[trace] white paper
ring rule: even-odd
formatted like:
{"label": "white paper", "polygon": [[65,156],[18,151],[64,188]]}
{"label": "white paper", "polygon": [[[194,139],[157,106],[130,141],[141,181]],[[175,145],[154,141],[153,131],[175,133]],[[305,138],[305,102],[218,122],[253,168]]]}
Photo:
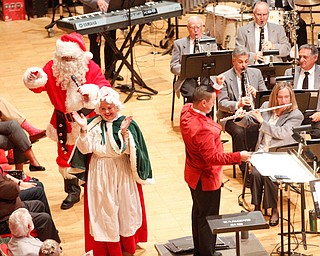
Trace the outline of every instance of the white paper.
{"label": "white paper", "polygon": [[309,168],[306,167],[295,155],[284,152],[275,152],[271,153],[254,153],[251,158],[250,161],[252,164],[259,172],[263,176],[270,176],[273,180],[275,175],[283,175],[288,177],[288,179],[283,179],[283,182],[288,183],[305,183],[310,181],[316,179],[316,178],[312,173]]}

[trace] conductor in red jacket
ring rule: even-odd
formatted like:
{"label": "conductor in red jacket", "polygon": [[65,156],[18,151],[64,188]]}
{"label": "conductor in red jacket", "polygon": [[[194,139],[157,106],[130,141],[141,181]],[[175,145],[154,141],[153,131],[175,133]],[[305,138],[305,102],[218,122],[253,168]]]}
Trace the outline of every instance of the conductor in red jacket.
{"label": "conductor in red jacket", "polygon": [[185,145],[186,155],[184,175],[185,180],[189,186],[193,202],[192,211],[192,230],[194,246],[194,256],[216,256],[222,254],[215,251],[216,236],[213,235],[205,218],[210,215],[218,215],[219,213],[222,178],[222,166],[239,163],[242,161],[247,161],[250,157],[249,153],[245,151],[230,153],[224,153],[223,146],[221,142],[220,135],[222,129],[220,125],[215,122],[210,118],[206,116],[212,109],[216,100],[216,94],[215,89],[211,86],[201,85],[195,89],[193,100],[193,104],[185,104],[182,110],[180,120],[180,126],[181,132]]}

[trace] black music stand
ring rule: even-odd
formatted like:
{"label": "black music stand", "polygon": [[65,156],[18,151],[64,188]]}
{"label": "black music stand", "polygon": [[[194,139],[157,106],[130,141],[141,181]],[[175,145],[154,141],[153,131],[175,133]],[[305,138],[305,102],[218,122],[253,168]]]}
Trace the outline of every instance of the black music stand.
{"label": "black music stand", "polygon": [[226,71],[232,67],[232,50],[225,50],[223,51],[219,51],[206,53],[206,52],[202,53],[190,54],[182,55],[181,65],[181,69],[180,78],[183,80],[188,78],[203,77],[209,77],[214,75],[218,75]]}
{"label": "black music stand", "polygon": [[264,78],[267,79],[267,83],[266,85],[268,89],[272,89],[271,86],[271,78],[273,77],[282,76],[284,75],[286,70],[293,67],[291,63],[273,62],[275,63],[263,64],[251,65],[248,67],[255,68],[256,68],[260,70]]}

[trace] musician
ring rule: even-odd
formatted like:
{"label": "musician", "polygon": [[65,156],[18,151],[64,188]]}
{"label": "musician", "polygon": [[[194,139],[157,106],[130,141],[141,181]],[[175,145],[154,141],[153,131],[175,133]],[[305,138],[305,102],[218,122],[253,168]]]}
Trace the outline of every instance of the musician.
{"label": "musician", "polygon": [[[104,53],[105,75],[106,79],[112,79],[115,74],[115,55],[112,49],[106,41],[104,47]],[[99,11],[103,12],[107,12],[110,0],[80,0],[83,4],[83,10],[85,14]],[[97,33],[88,35],[90,42],[90,51],[93,55],[93,61],[101,67],[101,55],[100,51],[102,40],[101,34]],[[116,30],[111,30],[105,33],[109,33],[110,38],[114,41],[116,41]],[[115,80],[122,81],[125,79],[119,74]]]}
{"label": "musician", "polygon": [[[295,143],[295,141],[292,137],[292,127],[300,126],[303,119],[303,115],[298,108],[293,90],[290,84],[285,82],[281,82],[276,84],[272,91],[268,102],[264,102],[260,109],[252,111],[251,115],[247,115],[235,124],[245,127],[258,126],[259,128],[259,135],[255,150],[258,152],[268,152],[270,147],[277,147],[289,144]],[[279,222],[279,214],[277,206],[278,196],[278,188],[277,183],[272,182],[269,177],[262,176],[255,168],[253,168],[251,178],[251,190],[252,198],[251,203],[255,206],[254,211],[260,211],[261,209],[262,195],[264,190],[264,195],[262,207],[265,209],[272,208],[272,214],[269,220],[269,226],[277,226]],[[293,105],[285,107],[263,112],[259,110],[283,105],[291,103]],[[240,108],[235,115],[240,115],[246,113]]]}
{"label": "musician", "polygon": [[[295,67],[294,78],[294,89],[302,89],[311,90],[318,89],[320,94],[320,65],[316,64],[318,57],[318,50],[316,46],[308,44],[304,44],[299,49],[299,66]],[[320,134],[319,127],[320,123],[318,123],[320,120],[320,99],[318,94],[318,102],[316,108],[317,112],[310,115],[306,112],[305,117],[304,124],[311,124],[313,129],[310,132],[312,138],[319,138]],[[284,72],[286,76],[292,75],[292,69],[288,69]]]}
{"label": "musician", "polygon": [[[236,110],[245,106],[250,106],[254,104],[254,99],[257,91],[262,91],[267,90],[260,70],[255,68],[248,68],[249,56],[249,52],[243,47],[237,47],[233,50],[232,57],[232,61],[233,67],[224,73],[225,79],[223,86],[218,96],[218,109],[217,114],[218,120],[235,114]],[[233,137],[233,150],[237,151],[254,149],[258,134],[258,130],[256,126],[248,129],[245,129],[234,124],[232,120],[225,122],[220,122],[226,132],[227,132]],[[244,72],[246,73],[249,85],[247,89],[249,95],[245,95],[245,88],[242,90],[241,81],[241,76]],[[242,163],[240,167],[244,178],[245,163]]]}
{"label": "musician", "polygon": [[261,63],[265,63],[269,62],[269,58],[263,55],[263,50],[279,50],[279,56],[274,56],[273,59],[274,62],[283,62],[282,58],[288,56],[291,48],[285,33],[283,26],[276,24],[268,22],[269,12],[269,7],[267,3],[263,2],[257,2],[255,5],[253,10],[254,20],[247,25],[239,28],[236,38],[236,46],[243,46],[247,48],[250,53],[249,64]]}
{"label": "musician", "polygon": [[185,104],[181,112],[180,123],[181,133],[185,144],[186,152],[185,168],[184,173],[185,180],[189,186],[193,202],[192,211],[192,231],[194,247],[193,255],[198,256],[218,256],[222,254],[215,251],[216,235],[213,235],[206,219],[207,216],[219,214],[221,188],[222,180],[222,165],[237,163],[248,160],[250,156],[246,151],[230,153],[224,153],[222,144],[220,138],[221,130],[221,126],[213,121],[212,119],[206,116],[212,109],[216,100],[216,91],[212,86],[200,85],[195,90],[192,104]]}
{"label": "musician", "polygon": [[[177,76],[180,76],[181,70],[181,63],[182,55],[187,54],[195,53],[197,50],[198,44],[197,46],[198,41],[202,38],[210,38],[203,35],[203,20],[198,16],[190,16],[187,21],[188,36],[174,41],[170,66],[171,73]],[[198,84],[198,78],[191,78],[184,80],[178,78],[174,85],[175,92],[179,98],[180,94],[186,99],[186,102],[192,102],[193,93],[195,88]],[[208,83],[208,78],[201,78],[201,83]]]}

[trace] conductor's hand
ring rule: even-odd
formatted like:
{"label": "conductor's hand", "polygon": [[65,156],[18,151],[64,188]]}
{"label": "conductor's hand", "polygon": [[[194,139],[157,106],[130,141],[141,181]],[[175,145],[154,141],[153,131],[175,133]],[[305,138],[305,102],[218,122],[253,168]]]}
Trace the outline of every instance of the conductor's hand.
{"label": "conductor's hand", "polygon": [[80,116],[79,113],[75,111],[73,111],[72,114],[73,117],[75,122],[77,122],[81,128],[81,129],[85,131],[86,129],[87,131],[87,120],[86,118],[81,112]]}
{"label": "conductor's hand", "polygon": [[240,151],[241,161],[245,162],[249,161],[251,157],[251,153],[247,151],[241,151],[241,153]]}
{"label": "conductor's hand", "polygon": [[219,74],[221,75],[216,76],[216,82],[219,86],[223,85],[223,84],[225,80],[225,76],[223,74]]}

